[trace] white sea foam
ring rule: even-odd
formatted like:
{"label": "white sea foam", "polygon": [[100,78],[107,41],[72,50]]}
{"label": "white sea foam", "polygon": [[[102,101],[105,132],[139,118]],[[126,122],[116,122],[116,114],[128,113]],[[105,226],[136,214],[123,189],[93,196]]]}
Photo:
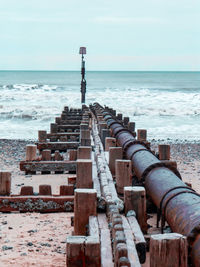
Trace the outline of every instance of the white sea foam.
{"label": "white sea foam", "polygon": [[[126,73],[93,73],[89,75],[86,98],[88,104],[96,102],[112,107],[125,116],[129,116],[131,121],[135,121],[137,128],[147,128],[149,138],[196,139],[200,140],[200,89],[198,79],[194,84],[194,79],[189,73],[185,83],[182,79],[177,82],[178,76],[169,81],[165,79],[161,75],[157,78],[148,73],[142,76],[138,74],[134,77]],[[72,107],[81,107],[80,100],[79,73],[75,74],[71,73],[59,75],[58,73],[45,75],[40,73],[32,74],[28,77],[23,73],[22,77],[15,82],[11,81],[7,82],[0,80],[0,138],[16,138],[37,139],[37,132],[39,129],[49,130],[49,124],[54,121],[55,117],[59,115],[65,105]],[[53,77],[57,80],[53,83]],[[68,79],[64,81],[66,75]],[[190,79],[190,84],[187,79]]]}

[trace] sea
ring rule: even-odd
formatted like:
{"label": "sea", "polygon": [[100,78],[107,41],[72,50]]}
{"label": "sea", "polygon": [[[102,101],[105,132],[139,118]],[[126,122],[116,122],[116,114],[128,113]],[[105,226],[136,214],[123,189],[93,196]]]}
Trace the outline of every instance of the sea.
{"label": "sea", "polygon": [[[117,113],[122,113],[136,123],[136,129],[147,129],[148,140],[160,140],[169,141],[200,141],[200,72],[153,72],[131,71],[86,71],[87,88],[86,97],[86,104],[91,104],[98,101],[101,105],[106,105],[116,109]],[[54,122],[55,117],[60,115],[64,106],[75,107],[81,107],[81,100],[80,86],[81,76],[80,71],[0,71],[0,139],[17,139],[36,140],[37,136],[38,130],[45,130],[49,131],[50,123]]]}

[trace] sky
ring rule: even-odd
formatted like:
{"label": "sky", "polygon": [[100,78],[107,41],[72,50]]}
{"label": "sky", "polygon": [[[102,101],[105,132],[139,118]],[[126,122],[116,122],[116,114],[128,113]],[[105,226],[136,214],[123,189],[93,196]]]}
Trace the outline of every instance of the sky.
{"label": "sky", "polygon": [[141,70],[154,71],[172,70],[177,71],[200,71],[200,0],[194,0],[81,0],[0,0],[0,70],[80,70],[80,63],[79,46],[87,46],[86,65],[86,70],[122,70],[137,71]]}

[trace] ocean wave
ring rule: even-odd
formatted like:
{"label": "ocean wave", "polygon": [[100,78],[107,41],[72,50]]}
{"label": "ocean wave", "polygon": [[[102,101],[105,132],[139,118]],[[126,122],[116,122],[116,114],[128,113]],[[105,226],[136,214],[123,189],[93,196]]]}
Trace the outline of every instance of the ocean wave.
{"label": "ocean wave", "polygon": [[[116,109],[117,113],[121,113],[125,116],[129,116],[131,121],[136,121],[136,127],[150,129],[150,133],[155,133],[156,129],[158,130],[159,135],[165,135],[174,133],[175,135],[179,133],[186,136],[186,130],[180,127],[187,121],[191,128],[191,134],[195,135],[196,131],[194,127],[200,123],[200,106],[199,108],[200,94],[198,91],[193,92],[185,90],[182,91],[166,89],[154,89],[141,86],[136,87],[126,86],[122,88],[114,86],[101,89],[90,88],[90,84],[87,89],[86,98],[86,104],[97,102],[103,105],[106,105]],[[54,121],[55,116],[59,116],[64,106],[67,105],[71,107],[80,107],[80,89],[78,86],[69,88],[64,86],[57,86],[39,83],[25,84],[18,84],[16,83],[12,85],[0,86],[0,125],[5,137],[5,130],[12,129],[13,135],[16,135],[16,131],[24,137],[22,129],[26,129],[30,136],[36,138],[38,129],[49,129],[49,123]],[[165,126],[169,128],[171,132],[167,134]],[[157,129],[158,125],[161,125],[159,129]],[[184,128],[188,130],[188,126]],[[15,128],[19,128],[17,131]]]}
{"label": "ocean wave", "polygon": [[11,90],[26,91],[37,90],[52,91],[50,90],[54,91],[58,89],[59,87],[55,85],[39,84],[9,84],[5,85],[0,85],[0,89],[3,90]]}

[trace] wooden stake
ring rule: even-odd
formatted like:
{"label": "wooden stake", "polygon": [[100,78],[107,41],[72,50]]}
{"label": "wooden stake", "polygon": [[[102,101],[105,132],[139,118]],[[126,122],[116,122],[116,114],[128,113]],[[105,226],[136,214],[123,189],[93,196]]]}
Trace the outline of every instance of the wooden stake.
{"label": "wooden stake", "polygon": [[77,150],[69,150],[69,160],[72,161],[76,161],[77,159]]}
{"label": "wooden stake", "polygon": [[140,226],[142,230],[142,231],[146,233],[147,229],[147,225],[146,206],[146,195],[145,188],[143,187],[137,186],[135,187],[125,187],[124,190],[124,194],[125,210],[125,214],[127,214],[129,210],[134,210],[136,214],[136,217]]}
{"label": "wooden stake", "polygon": [[91,156],[92,150],[91,146],[79,146],[78,148],[77,155],[77,159],[91,159]]}
{"label": "wooden stake", "polygon": [[77,188],[93,188],[92,171],[92,160],[84,159],[81,159],[77,160],[77,172],[76,170],[77,176],[77,182],[76,184]]}
{"label": "wooden stake", "polygon": [[162,160],[170,160],[170,145],[162,144],[161,143],[158,147],[159,153],[159,159]]}
{"label": "wooden stake", "polygon": [[122,159],[123,156],[122,149],[121,147],[110,147],[109,150],[109,167],[112,174],[113,175],[115,175],[115,160],[120,159]]}
{"label": "wooden stake", "polygon": [[41,142],[46,142],[47,140],[47,131],[43,131],[42,130],[38,131],[38,141]]}
{"label": "wooden stake", "polygon": [[117,190],[119,194],[123,194],[124,192],[124,187],[131,186],[132,184],[132,165],[131,160],[117,160],[116,159],[115,164],[116,180]]}
{"label": "wooden stake", "polygon": [[105,151],[109,151],[109,148],[112,147],[116,147],[116,139],[111,137],[106,137],[105,140]]}
{"label": "wooden stake", "polygon": [[40,185],[39,188],[39,195],[51,195],[52,194],[51,191],[51,185]]}
{"label": "wooden stake", "polygon": [[124,117],[123,123],[125,124],[123,125],[127,127],[129,122],[129,117]]}
{"label": "wooden stake", "polygon": [[58,124],[56,123],[51,123],[50,126],[50,132],[53,133],[57,133],[58,131]]}
{"label": "wooden stake", "polygon": [[128,124],[128,128],[131,132],[135,132],[135,122],[129,122]]}
{"label": "wooden stake", "polygon": [[42,151],[42,160],[45,161],[51,161],[51,150],[48,150],[46,149]]}
{"label": "wooden stake", "polygon": [[164,234],[152,235],[150,241],[150,267],[156,267],[160,266],[165,267],[186,267],[188,266],[187,257],[187,239],[183,235],[176,233],[167,233],[169,234]]}
{"label": "wooden stake", "polygon": [[1,171],[0,174],[0,195],[10,195],[11,189],[11,172],[3,171]]}
{"label": "wooden stake", "polygon": [[25,186],[21,187],[20,195],[22,196],[29,195],[33,195],[33,187],[31,186]]}
{"label": "wooden stake", "polygon": [[77,235],[86,235],[86,226],[89,222],[89,216],[93,216],[92,215],[96,216],[97,214],[96,210],[97,208],[97,194],[96,190],[92,189],[76,189],[75,192],[74,211],[74,234]]}
{"label": "wooden stake", "polygon": [[147,139],[147,130],[143,129],[138,129],[137,132],[137,140],[142,141],[146,141]]}
{"label": "wooden stake", "polygon": [[108,137],[110,137],[110,130],[108,129],[102,129],[101,132],[101,139],[104,147],[105,149],[105,139]]}
{"label": "wooden stake", "polygon": [[37,150],[37,146],[35,145],[29,144],[31,145],[26,145],[26,161],[31,161],[36,160],[37,156],[36,154]]}

